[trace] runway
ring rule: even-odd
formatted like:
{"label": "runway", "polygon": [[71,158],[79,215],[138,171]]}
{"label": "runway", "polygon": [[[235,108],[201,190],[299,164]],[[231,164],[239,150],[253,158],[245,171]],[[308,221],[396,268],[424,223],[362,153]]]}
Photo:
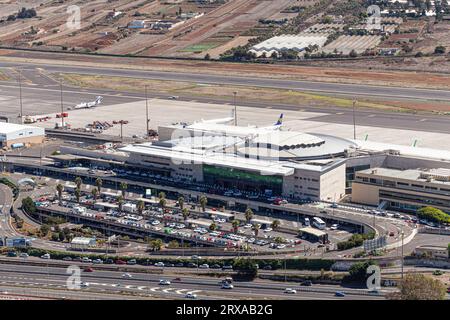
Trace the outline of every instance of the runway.
{"label": "runway", "polygon": [[[365,126],[442,133],[446,134],[450,133],[449,116],[433,114],[421,114],[399,113],[373,109],[374,110],[357,109],[355,113],[355,120],[358,126]],[[59,84],[53,80],[39,73],[37,69],[30,68],[24,71],[23,75],[33,83],[22,83],[23,115],[49,114],[61,111],[61,92]],[[337,107],[299,107],[294,105],[280,104],[275,104],[264,102],[245,102],[239,101],[238,106],[244,107],[257,108],[261,111],[268,110],[283,112],[292,111],[311,112],[317,114],[307,120],[319,123],[353,124],[353,112],[347,108]],[[65,110],[81,102],[94,100],[96,96],[100,95],[104,97],[104,102],[100,108],[120,104],[143,101],[145,97],[144,93],[119,92],[110,90],[78,88],[63,86],[63,103]],[[12,81],[0,83],[0,113],[14,121],[20,112],[19,89],[17,82]],[[229,99],[192,96],[180,96],[178,100],[182,101],[200,103],[206,107],[211,104],[220,105],[230,104]],[[149,92],[148,99],[168,99],[168,95],[155,92]],[[160,107],[152,102],[149,107],[152,112]],[[208,110],[205,110],[204,117],[208,118]]]}
{"label": "runway", "polygon": [[[49,72],[74,73],[110,76],[129,77],[158,80],[163,80],[182,81],[209,84],[220,84],[239,85],[272,88],[287,89],[312,92],[328,93],[352,96],[363,96],[405,99],[414,99],[436,101],[450,101],[450,91],[444,90],[407,88],[388,86],[380,86],[348,84],[305,81],[293,80],[285,80],[264,78],[228,76],[200,73],[144,71],[129,69],[112,69],[75,66],[65,66],[45,64],[37,65]],[[20,67],[24,70],[37,67],[36,64],[19,63],[1,62],[0,67]]]}

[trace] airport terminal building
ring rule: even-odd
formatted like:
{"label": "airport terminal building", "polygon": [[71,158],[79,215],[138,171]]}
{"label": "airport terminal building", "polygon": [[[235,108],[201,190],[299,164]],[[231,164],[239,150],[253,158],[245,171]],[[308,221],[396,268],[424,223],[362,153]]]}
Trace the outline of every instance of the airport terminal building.
{"label": "airport terminal building", "polygon": [[[231,190],[230,197],[241,192],[247,195],[272,195],[300,201],[323,201],[336,202],[347,196],[347,200],[361,204],[407,211],[412,211],[422,206],[433,205],[446,211],[450,209],[450,196],[446,173],[450,168],[450,152],[446,151],[346,139],[321,134],[285,131],[276,126],[262,127],[242,127],[206,121],[201,121],[189,125],[184,123],[158,127],[159,140],[122,146],[107,152],[70,147],[61,147],[61,155],[56,157],[67,166],[78,164],[85,166],[96,165],[125,169],[130,172],[141,172],[150,177],[168,179],[172,182],[188,185],[199,184],[224,193]],[[425,199],[418,202],[415,198]]]}
{"label": "airport terminal building", "polygon": [[42,143],[45,137],[45,129],[37,127],[3,122],[0,122],[0,143],[1,147],[9,147],[20,144],[24,145],[29,144],[37,144]]}

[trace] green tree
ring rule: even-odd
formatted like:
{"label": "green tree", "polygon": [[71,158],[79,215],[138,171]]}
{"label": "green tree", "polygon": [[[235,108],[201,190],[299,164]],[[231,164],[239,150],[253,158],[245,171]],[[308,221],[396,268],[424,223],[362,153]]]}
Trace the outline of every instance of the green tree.
{"label": "green tree", "polygon": [[278,220],[274,220],[271,225],[271,226],[273,230],[277,230],[278,229],[280,225],[280,221]]}
{"label": "green tree", "polygon": [[206,206],[208,202],[207,197],[204,195],[202,195],[199,199],[199,203],[201,207],[203,212],[207,211],[206,210]]}
{"label": "green tree", "polygon": [[247,208],[245,212],[245,218],[248,224],[250,222],[253,217],[254,214],[251,208]]}
{"label": "green tree", "polygon": [[142,215],[145,208],[145,204],[143,200],[139,200],[137,203],[137,210],[140,215]]}
{"label": "green tree", "polygon": [[81,202],[80,201],[81,195],[81,190],[78,188],[76,188],[74,193],[76,198],[77,203]]}
{"label": "green tree", "polygon": [[81,177],[76,177],[74,181],[76,185],[77,189],[81,189],[82,184],[82,180]]}
{"label": "green tree", "polygon": [[350,57],[354,58],[358,57],[358,56],[357,52],[353,49],[349,54]]}
{"label": "green tree", "polygon": [[96,202],[98,197],[98,193],[99,193],[97,188],[95,186],[91,191],[92,197],[93,195],[94,202]]}
{"label": "green tree", "polygon": [[181,210],[183,210],[184,206],[185,200],[183,196],[179,196],[181,197],[178,197],[178,203]]}
{"label": "green tree", "polygon": [[366,283],[366,281],[369,275],[367,274],[367,270],[370,265],[374,265],[376,263],[370,260],[369,261],[363,262],[359,262],[355,263],[351,266],[349,270],[349,274],[346,279],[347,281],[360,283],[362,284]]}
{"label": "green tree", "polygon": [[260,228],[261,228],[261,225],[259,224],[254,224],[252,227],[252,229],[254,232],[255,237],[258,237]]}
{"label": "green tree", "polygon": [[119,212],[122,212],[124,201],[124,199],[122,195],[121,195],[119,196],[118,196],[117,200],[118,208]]}
{"label": "green tree", "polygon": [[59,241],[59,237],[58,233],[54,232],[51,234],[51,237],[52,241]]}
{"label": "green tree", "polygon": [[232,222],[233,232],[236,233],[238,232],[238,230],[240,223],[238,220],[233,220]]}
{"label": "green tree", "polygon": [[101,178],[97,178],[95,181],[95,184],[98,190],[99,194],[101,193],[101,187],[102,189],[103,182]]}
{"label": "green tree", "polygon": [[62,195],[64,188],[62,184],[58,184],[56,187],[57,194],[58,196],[58,200],[60,204],[62,200]]}
{"label": "green tree", "polygon": [[62,231],[58,233],[58,237],[59,241],[63,242],[65,239],[65,235]]}
{"label": "green tree", "polygon": [[149,244],[151,249],[153,250],[151,251],[157,251],[161,250],[161,249],[163,245],[163,243],[161,239],[152,239]]}
{"label": "green tree", "polygon": [[257,275],[258,269],[256,264],[253,260],[249,259],[238,258],[233,261],[233,269],[237,271],[238,272],[238,276],[248,278],[254,279]]}
{"label": "green tree", "polygon": [[161,192],[158,194],[159,200],[159,205],[164,209],[167,203],[166,196],[167,195],[163,192]]}
{"label": "green tree", "polygon": [[186,221],[188,218],[190,214],[190,211],[186,208],[185,207],[182,211],[182,215],[184,220]]}
{"label": "green tree", "polygon": [[209,228],[212,232],[213,231],[217,230],[217,224],[213,222],[213,223],[210,224]]}
{"label": "green tree", "polygon": [[417,211],[417,215],[419,218],[428,220],[433,221],[439,223],[450,223],[450,215],[447,214],[441,210],[433,207],[427,206],[428,207],[423,207],[418,210]]}
{"label": "green tree", "polygon": [[30,197],[29,197],[22,199],[22,210],[23,210],[27,213],[31,215],[33,215],[37,210],[35,203]]}
{"label": "green tree", "polygon": [[280,244],[284,243],[286,241],[281,237],[278,236],[274,238],[274,242]]}
{"label": "green tree", "polygon": [[404,278],[399,285],[399,291],[388,295],[388,298],[394,300],[444,300],[446,295],[446,287],[442,283],[442,282],[420,273],[413,273],[409,274],[406,274]]}
{"label": "green tree", "polygon": [[123,182],[121,182],[120,185],[120,187],[123,197],[125,197],[126,189],[127,191],[128,187],[127,183]]}
{"label": "green tree", "polygon": [[446,50],[447,49],[443,46],[439,46],[435,47],[434,53],[437,54],[445,54]]}
{"label": "green tree", "polygon": [[42,236],[44,236],[48,235],[48,234],[50,231],[50,226],[46,224],[43,224],[40,228],[40,232]]}
{"label": "green tree", "polygon": [[175,248],[179,248],[180,246],[179,242],[177,240],[173,240],[168,243],[168,247],[173,249]]}

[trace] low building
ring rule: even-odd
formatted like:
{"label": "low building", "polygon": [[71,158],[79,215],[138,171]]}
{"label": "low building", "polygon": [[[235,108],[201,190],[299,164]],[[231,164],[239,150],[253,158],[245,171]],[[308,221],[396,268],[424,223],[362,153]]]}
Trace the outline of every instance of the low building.
{"label": "low building", "polygon": [[45,136],[45,130],[42,128],[25,125],[15,124],[10,123],[0,122],[0,143],[1,147],[6,147],[23,146],[29,144],[39,144],[44,142]]}
{"label": "low building", "polygon": [[92,248],[97,246],[97,243],[96,238],[78,237],[74,237],[76,238],[73,238],[70,244],[71,249],[78,250],[82,250]]}
{"label": "low building", "polygon": [[438,259],[448,259],[449,257],[448,247],[439,246],[425,245],[424,246],[420,246],[415,248],[414,253],[415,256],[420,257]]}
{"label": "low building", "polygon": [[425,206],[433,206],[446,212],[450,212],[450,169],[411,169],[403,170],[383,168],[373,168],[356,172],[352,187],[352,202],[376,206],[385,204],[387,208],[391,208],[395,210],[408,211],[414,212],[418,209]]}

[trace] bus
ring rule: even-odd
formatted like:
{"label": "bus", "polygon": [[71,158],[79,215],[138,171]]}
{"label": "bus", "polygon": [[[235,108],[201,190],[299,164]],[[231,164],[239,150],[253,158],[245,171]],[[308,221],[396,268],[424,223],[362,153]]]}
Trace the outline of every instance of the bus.
{"label": "bus", "polygon": [[325,229],[326,225],[324,221],[321,219],[317,217],[314,217],[313,220],[313,226],[321,230]]}

